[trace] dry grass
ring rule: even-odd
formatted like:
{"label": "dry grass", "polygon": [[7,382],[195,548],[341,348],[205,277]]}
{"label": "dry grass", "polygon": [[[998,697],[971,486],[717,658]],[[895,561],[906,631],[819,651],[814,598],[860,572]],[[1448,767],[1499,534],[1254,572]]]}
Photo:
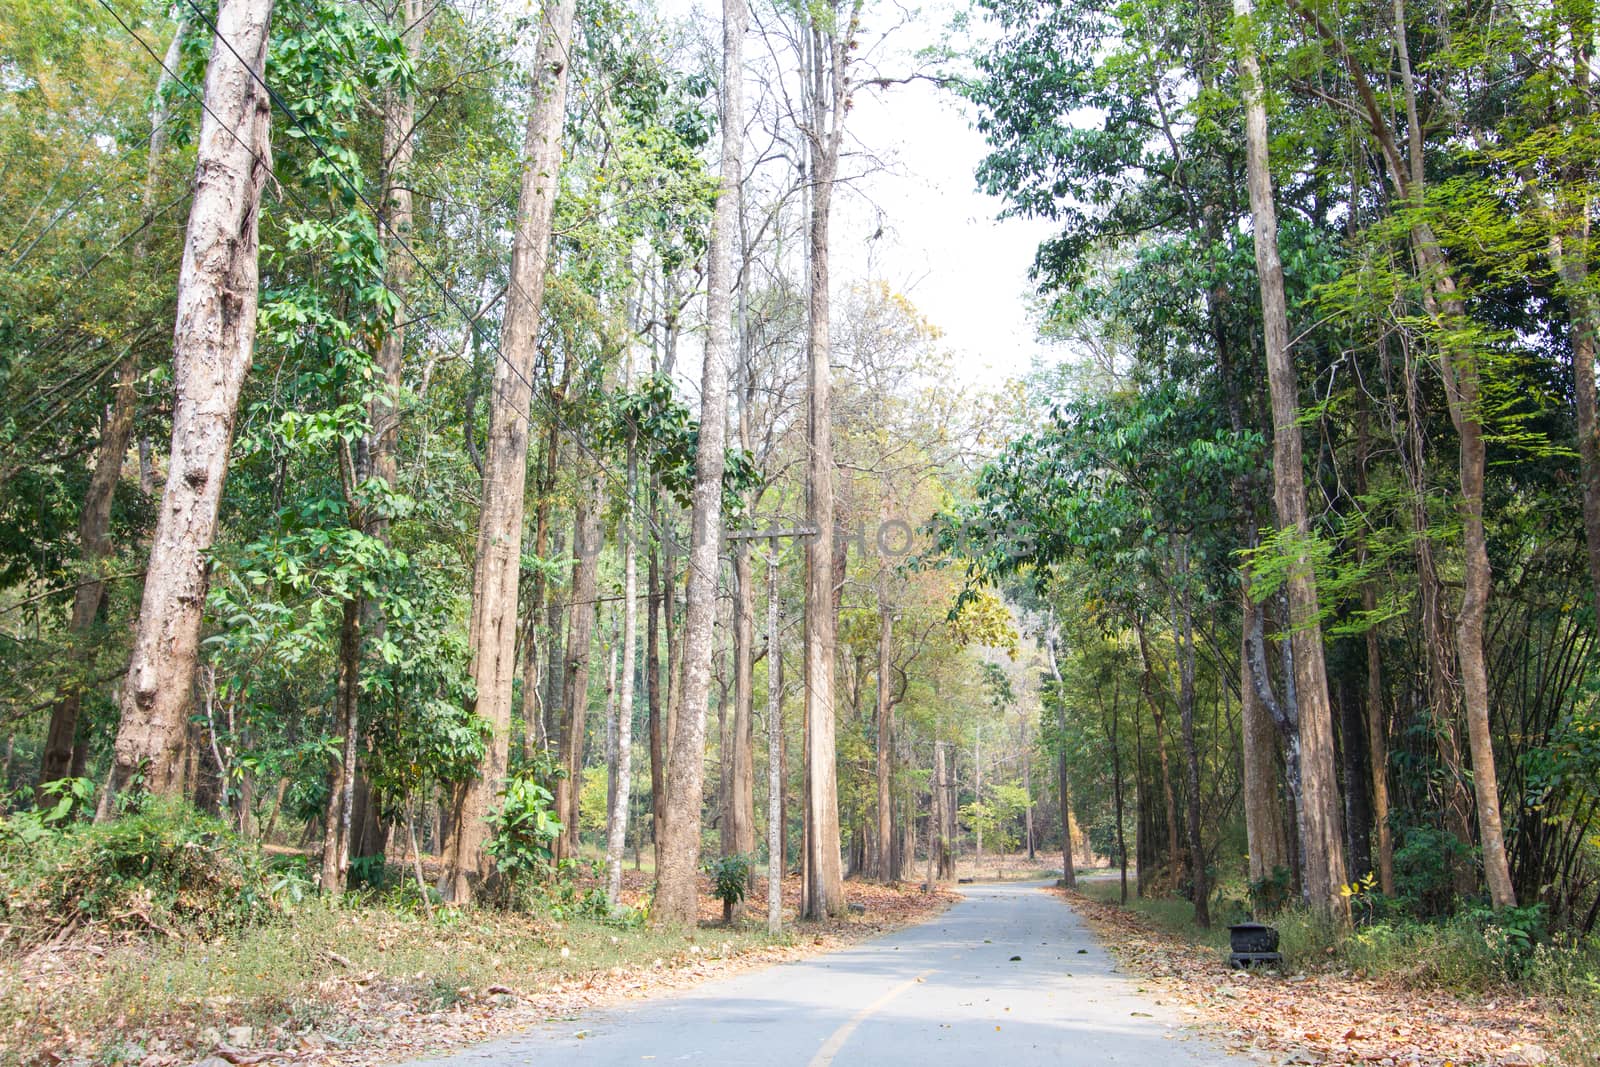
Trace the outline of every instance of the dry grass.
{"label": "dry grass", "polygon": [[[778,940],[766,936],[764,922],[704,923],[692,930],[616,927],[593,919],[561,922],[488,910],[440,911],[432,918],[375,903],[337,908],[321,902],[304,905],[279,922],[212,941],[106,939],[91,930],[73,939],[0,962],[0,1062],[175,1067],[214,1053],[237,1062],[382,1063],[499,1035],[608,1001],[688,984],[741,968],[824,951],[930,915],[948,905],[948,895],[851,883],[846,896],[867,910],[822,924],[792,924]],[[720,904],[705,896],[701,914],[720,918]],[[630,878],[629,895],[643,895],[643,875]],[[797,899],[798,882],[784,885],[790,908]],[[756,903],[764,915],[764,885],[758,885]]]}
{"label": "dry grass", "polygon": [[1306,1064],[1354,1063],[1416,1067],[1509,1067],[1562,1062],[1574,1065],[1591,1063],[1596,1034],[1582,1031],[1592,1016],[1574,1014],[1574,1005],[1506,985],[1485,995],[1468,995],[1437,985],[1422,987],[1383,975],[1369,977],[1330,954],[1322,965],[1306,965],[1291,974],[1236,972],[1226,967],[1226,951],[1175,932],[1176,915],[1144,914],[1081,893],[1064,894],[1102,935],[1121,963],[1153,986],[1189,1005],[1233,1051],[1270,1054],[1275,1062]]}

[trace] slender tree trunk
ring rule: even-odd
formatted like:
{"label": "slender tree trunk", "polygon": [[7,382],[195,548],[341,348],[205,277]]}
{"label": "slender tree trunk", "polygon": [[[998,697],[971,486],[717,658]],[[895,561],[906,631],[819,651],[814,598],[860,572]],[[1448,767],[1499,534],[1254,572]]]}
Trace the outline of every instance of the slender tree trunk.
{"label": "slender tree trunk", "polygon": [[607,864],[607,900],[613,907],[618,902],[621,888],[621,867],[625,846],[631,797],[632,731],[636,666],[637,595],[636,562],[633,523],[638,476],[638,465],[635,443],[629,440],[625,496],[617,538],[623,553],[623,604],[621,681],[615,734],[616,756],[616,785],[610,809],[606,858]]}
{"label": "slender tree trunk", "polygon": [[768,879],[768,931],[776,935],[781,929],[781,886],[785,865],[783,825],[784,817],[782,763],[782,720],[781,716],[782,656],[779,631],[778,540],[770,541],[767,565],[767,639],[768,701],[767,709],[768,807],[767,813]]}
{"label": "slender tree trunk", "polygon": [[560,167],[575,0],[548,0],[544,7],[524,144],[527,160],[522,177],[502,337],[502,358],[495,366],[469,634],[477,712],[491,732],[477,777],[456,786],[442,889],[449,900],[466,903],[492,867],[484,848],[487,838],[486,813],[507,772],[515,658],[518,587],[521,559],[531,385],[550,246],[554,202]]}
{"label": "slender tree trunk", "polygon": [[[876,854],[874,858],[874,876],[879,880],[887,880],[892,866],[891,851],[893,837],[891,771],[893,737],[892,724],[893,707],[890,674],[892,667],[894,615],[889,593],[889,578],[887,561],[881,561],[877,581],[879,632],[877,647],[876,724]],[[885,507],[883,514],[887,519],[889,510]]]}
{"label": "slender tree trunk", "polygon": [[565,676],[558,752],[567,776],[556,781],[554,804],[564,826],[555,848],[556,859],[577,858],[580,840],[580,806],[587,725],[594,628],[597,616],[598,567],[601,544],[601,514],[603,506],[601,478],[595,473],[578,501],[574,529],[574,566],[566,647]]}
{"label": "slender tree trunk", "polygon": [[1210,928],[1209,887],[1201,826],[1201,807],[1198,753],[1194,725],[1195,683],[1195,645],[1189,587],[1190,575],[1187,536],[1180,536],[1177,543],[1179,588],[1174,597],[1178,627],[1176,652],[1179,663],[1179,699],[1181,726],[1185,753],[1187,834],[1195,923],[1202,929]]}
{"label": "slender tree trunk", "polygon": [[1029,738],[1026,718],[1023,718],[1020,735],[1025,797],[1024,819],[1025,823],[1025,844],[1029,862],[1036,860],[1036,853],[1034,839],[1034,804],[1031,780],[1031,768],[1032,764]]}
{"label": "slender tree trunk", "polygon": [[[117,369],[111,404],[104,417],[95,460],[77,528],[84,581],[76,588],[69,629],[75,643],[82,647],[92,629],[106,593],[101,571],[113,548],[110,533],[112,507],[132,433],[135,410],[134,389],[139,369],[139,341],[132,342]],[[150,228],[156,214],[154,207],[160,184],[160,170],[168,139],[167,125],[170,115],[169,89],[181,59],[181,50],[188,26],[188,17],[180,17],[163,61],[150,120],[151,130],[141,191],[142,225],[132,249],[131,260],[137,268],[148,260]],[[75,680],[53,707],[42,758],[40,786],[71,775],[82,702],[81,684]]]}
{"label": "slender tree trunk", "polygon": [[222,0],[216,16],[217,35],[206,74],[194,193],[179,280],[174,338],[172,440],[168,476],[158,515],[123,696],[112,770],[100,816],[113,813],[112,798],[142,776],[143,789],[167,797],[181,791],[182,750],[198,665],[198,650],[208,573],[205,553],[212,546],[240,391],[252,359],[259,292],[259,219],[261,192],[269,172],[271,102],[263,86],[272,0]]}
{"label": "slender tree trunk", "polygon": [[339,672],[336,689],[336,727],[340,741],[339,755],[330,761],[329,774],[330,789],[324,822],[324,836],[321,860],[320,885],[324,892],[337,896],[345,890],[348,869],[359,733],[359,680],[361,653],[360,600],[352,598],[344,603],[339,652]]}
{"label": "slender tree trunk", "polygon": [[[343,745],[331,775],[338,786],[330,795],[327,825],[336,830],[324,839],[322,890],[337,895],[346,887],[350,856],[366,856],[382,845],[382,834],[367,832],[378,827],[370,791],[355,762],[360,750],[361,664],[365,642],[382,634],[383,617],[379,606],[364,594],[357,596],[342,619],[338,703]],[[397,479],[396,453],[403,384],[403,363],[407,310],[397,305],[379,340],[376,362],[380,383],[369,403],[370,434],[359,454],[340,468],[351,528],[389,542],[389,516],[357,505],[357,482],[371,476],[393,489]],[[386,288],[403,300],[412,278],[413,261],[407,248],[415,220],[409,180],[414,153],[415,106],[412,97],[390,90],[385,94],[382,142],[382,233],[386,248]],[[417,60],[430,13],[424,13],[420,0],[408,0],[395,14],[402,19],[402,38],[410,58]]]}
{"label": "slender tree trunk", "polygon": [[1128,898],[1128,856],[1125,837],[1124,823],[1125,819],[1122,765],[1118,740],[1120,716],[1120,684],[1114,684],[1113,706],[1108,733],[1113,759],[1113,799],[1120,878],[1120,903],[1125,906]]}
{"label": "slender tree trunk", "polygon": [[1165,712],[1154,690],[1154,669],[1149,654],[1147,639],[1142,621],[1137,627],[1143,670],[1141,681],[1141,691],[1152,713],[1164,801],[1166,806],[1166,833],[1167,857],[1174,879],[1181,868],[1182,854],[1179,844],[1179,815],[1171,772],[1164,727]]}
{"label": "slender tree trunk", "polygon": [[[550,702],[540,694],[541,685],[540,656],[541,617],[548,611],[548,579],[542,566],[535,574],[523,639],[522,717],[524,724],[524,746],[526,754],[531,757],[536,749],[546,747],[549,737],[545,722]],[[536,508],[534,555],[542,561],[547,559],[550,551],[551,499],[557,475],[560,450],[560,423],[553,418],[546,430],[545,452]],[[556,674],[552,661],[547,658],[552,665],[546,676]]]}
{"label": "slender tree trunk", "polygon": [[705,729],[713,650],[729,372],[732,356],[732,296],[738,280],[733,261],[733,246],[737,235],[742,174],[743,100],[743,44],[747,15],[745,0],[723,0],[723,71],[720,125],[722,132],[721,170],[709,248],[707,278],[707,337],[702,372],[701,418],[692,509],[680,719],[672,726],[667,775],[668,802],[662,828],[661,865],[657,873],[656,915],[661,922],[691,926],[696,919]]}
{"label": "slender tree trunk", "polygon": [[859,0],[850,6],[835,2],[828,9],[833,24],[823,28],[814,23],[803,30],[809,47],[807,118],[810,166],[810,190],[807,360],[809,392],[807,493],[809,521],[815,531],[807,542],[805,631],[806,665],[805,774],[805,844],[802,865],[802,915],[811,920],[840,914],[844,907],[836,768],[835,661],[836,642],[834,472],[831,411],[830,238],[831,205],[847,104],[847,69]]}
{"label": "slender tree trunk", "polygon": [[1062,830],[1063,882],[1068,889],[1077,889],[1077,882],[1072,839],[1071,794],[1065,742],[1067,723],[1065,696],[1056,650],[1056,637],[1053,611],[1047,624],[1044,644],[1051,678],[1055,688],[1055,699],[1058,735],[1057,772],[1058,796],[1061,808]]}
{"label": "slender tree trunk", "polygon": [[606,678],[604,717],[604,749],[603,753],[607,788],[605,802],[606,821],[602,841],[610,842],[611,814],[615,801],[617,786],[618,758],[616,717],[620,644],[617,619],[613,613],[609,635],[602,627],[601,636],[602,643],[609,646],[609,660]]}
{"label": "slender tree trunk", "polygon": [[753,682],[755,589],[749,541],[740,540],[734,551],[735,594],[734,615],[734,711],[731,741],[730,777],[722,843],[724,854],[751,855],[755,849],[753,740]]}
{"label": "slender tree trunk", "polygon": [[1271,879],[1277,869],[1289,869],[1290,863],[1279,794],[1275,728],[1271,716],[1259,695],[1259,686],[1253,674],[1250,651],[1251,622],[1258,608],[1250,598],[1246,587],[1241,587],[1242,616],[1246,622],[1241,628],[1241,713],[1244,757],[1243,778],[1250,881],[1257,882]]}
{"label": "slender tree trunk", "polygon": [[[1516,905],[1506,853],[1491,732],[1484,628],[1492,582],[1483,517],[1486,444],[1480,400],[1480,364],[1473,340],[1465,336],[1471,321],[1450,260],[1430,225],[1416,214],[1408,235],[1421,287],[1423,307],[1438,332],[1442,376],[1450,416],[1458,435],[1459,508],[1463,525],[1463,597],[1456,621],[1456,650],[1473,767],[1473,781],[1485,875],[1496,908]],[[1364,118],[1379,148],[1398,202],[1416,213],[1426,202],[1422,128],[1417,105],[1417,91],[1407,46],[1407,19],[1404,0],[1393,0],[1393,38],[1406,117],[1406,151],[1403,156],[1386,110],[1359,58],[1349,50],[1341,34],[1301,0],[1291,0],[1295,11],[1343,61],[1358,95]]]}
{"label": "slender tree trunk", "polygon": [[[1273,460],[1274,494],[1279,526],[1292,537],[1294,559],[1287,582],[1300,744],[1304,883],[1313,906],[1343,923],[1349,920],[1348,900],[1339,892],[1346,881],[1332,721],[1315,575],[1308,548],[1311,536],[1300,435],[1297,375],[1289,339],[1284,281],[1277,241],[1277,221],[1270,168],[1264,87],[1252,37],[1238,50],[1245,99],[1248,184],[1263,315],[1264,337],[1273,420]],[[1235,17],[1247,24],[1253,17],[1251,0],[1234,0]]]}
{"label": "slender tree trunk", "polygon": [[[1376,834],[1379,887],[1385,895],[1392,896],[1395,891],[1395,878],[1388,784],[1388,753],[1385,724],[1381,656],[1378,627],[1369,621],[1365,634],[1366,685],[1365,698],[1365,721],[1373,801],[1372,816]],[[1365,496],[1367,489],[1366,469],[1370,453],[1369,415],[1365,391],[1357,390],[1357,465],[1355,485],[1358,496]],[[1375,617],[1378,599],[1375,581],[1366,581],[1361,586],[1361,606],[1370,621]],[[1364,533],[1358,545],[1358,568],[1367,566],[1369,550]]]}
{"label": "slender tree trunk", "polygon": [[[665,767],[662,706],[659,620],[663,598],[660,582],[658,546],[652,543],[647,570],[647,583],[649,587],[646,635],[646,678],[651,789],[652,842],[656,870],[660,865],[661,824],[664,814],[664,785]],[[652,512],[656,513],[653,503],[658,494],[652,490]]]}

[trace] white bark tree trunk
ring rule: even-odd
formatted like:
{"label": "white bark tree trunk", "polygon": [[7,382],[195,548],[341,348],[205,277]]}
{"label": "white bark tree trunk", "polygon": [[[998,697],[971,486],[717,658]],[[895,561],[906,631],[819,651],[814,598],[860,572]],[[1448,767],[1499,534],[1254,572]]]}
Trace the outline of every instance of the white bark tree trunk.
{"label": "white bark tree trunk", "polygon": [[776,539],[770,541],[768,562],[767,648],[768,708],[768,801],[767,824],[768,864],[768,930],[775,934],[782,930],[781,885],[786,861],[783,845],[782,725],[781,720],[782,656],[779,638],[778,545]]}
{"label": "white bark tree trunk", "polygon": [[609,814],[606,856],[608,904],[615,906],[620,896],[622,859],[625,847],[631,796],[632,750],[637,622],[637,575],[636,550],[633,539],[633,523],[638,476],[637,456],[634,445],[629,443],[625,495],[617,538],[623,550],[623,605],[621,678],[615,734],[616,756],[616,785]]}

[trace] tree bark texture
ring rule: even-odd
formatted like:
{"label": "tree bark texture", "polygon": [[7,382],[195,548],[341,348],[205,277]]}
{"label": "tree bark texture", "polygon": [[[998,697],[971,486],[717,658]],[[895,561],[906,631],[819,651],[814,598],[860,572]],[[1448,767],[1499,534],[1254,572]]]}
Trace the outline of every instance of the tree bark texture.
{"label": "tree bark texture", "polygon": [[[846,107],[848,46],[855,15],[850,15],[850,25],[834,25],[829,33],[813,26],[807,28],[810,52],[809,123],[810,190],[807,360],[809,389],[807,493],[809,521],[815,531],[807,542],[805,632],[806,664],[805,805],[801,909],[804,918],[815,920],[837,915],[844,910],[836,763],[835,678],[836,629],[835,600],[834,462],[832,440],[829,264],[831,205]],[[835,5],[833,17],[843,19],[845,8]]]}
{"label": "tree bark texture", "polygon": [[[876,581],[879,619],[879,632],[877,646],[875,724],[876,732],[876,850],[872,873],[880,881],[889,880],[891,875],[893,830],[892,819],[892,795],[893,697],[890,676],[893,664],[894,609],[890,601],[888,562],[882,559]],[[887,519],[888,508],[883,513]]]}
{"label": "tree bark texture", "polygon": [[621,676],[615,736],[616,754],[616,786],[609,813],[606,855],[608,903],[615,906],[621,891],[621,872],[631,800],[632,732],[636,668],[637,604],[636,547],[634,541],[634,512],[638,478],[638,462],[634,442],[629,442],[625,495],[618,533],[618,540],[623,552],[623,603]]}
{"label": "tree bark texture", "polygon": [[783,824],[784,818],[782,761],[782,656],[779,634],[778,546],[775,538],[770,542],[767,566],[767,670],[768,686],[767,721],[768,791],[767,826],[768,863],[767,867],[768,889],[767,909],[769,934],[781,930],[781,885],[785,867]]}
{"label": "tree bark texture", "polygon": [[[1273,424],[1273,464],[1274,496],[1279,527],[1292,536],[1294,557],[1287,582],[1290,631],[1298,705],[1304,869],[1302,878],[1313,907],[1341,922],[1349,921],[1348,899],[1339,892],[1346,881],[1332,719],[1315,576],[1307,547],[1311,536],[1300,433],[1297,375],[1290,347],[1284,279],[1277,241],[1278,227],[1270,169],[1266,107],[1260,67],[1252,38],[1238,50],[1246,112],[1247,180],[1254,233]],[[1234,0],[1235,17],[1247,24],[1253,15],[1251,0]]]}
{"label": "tree bark texture", "polygon": [[707,284],[707,337],[702,371],[701,420],[692,503],[682,682],[681,714],[672,727],[667,770],[667,800],[657,884],[656,915],[660,922],[693,926],[697,916],[697,889],[706,720],[714,640],[729,372],[733,356],[732,297],[738,281],[732,250],[737,235],[742,174],[743,100],[743,41],[747,18],[746,0],[723,0],[723,71],[721,101],[721,168],[708,255]]}
{"label": "tree bark texture", "polygon": [[521,559],[532,378],[549,255],[554,202],[560,168],[575,0],[547,0],[544,6],[524,144],[525,165],[522,176],[499,360],[494,370],[469,633],[477,715],[486,722],[490,735],[477,776],[455,787],[450,839],[444,849],[445,874],[440,888],[448,899],[465,903],[490,872],[485,816],[507,773],[514,680],[518,587]]}
{"label": "tree bark texture", "polygon": [[216,35],[206,76],[193,199],[179,277],[173,359],[173,430],[168,475],[157,518],[128,674],[125,681],[112,772],[100,814],[110,817],[113,797],[142,774],[144,788],[157,795],[174,796],[182,789],[182,750],[198,665],[198,649],[208,574],[205,554],[213,542],[240,391],[252,359],[259,292],[259,210],[262,190],[270,171],[270,99],[263,86],[272,0],[222,0],[216,16]]}
{"label": "tree bark texture", "polygon": [[[1257,882],[1270,879],[1278,868],[1288,869],[1290,865],[1278,787],[1277,744],[1274,724],[1259,694],[1250,656],[1250,626],[1241,627],[1241,713],[1243,740],[1243,782],[1250,881]],[[1242,615],[1247,619],[1258,609],[1246,593],[1241,593]]]}
{"label": "tree bark texture", "polygon": [[574,530],[575,555],[567,636],[561,723],[557,748],[566,776],[557,780],[554,799],[556,813],[564,824],[554,852],[557,860],[578,857],[582,781],[587,724],[593,641],[598,605],[598,567],[602,535],[601,531],[602,491],[600,475],[594,474],[577,502]]}
{"label": "tree bark texture", "polygon": [[753,672],[755,625],[755,594],[752,562],[748,542],[740,541],[734,553],[735,592],[734,617],[734,710],[727,807],[724,817],[723,854],[751,855],[755,848],[753,737]]}

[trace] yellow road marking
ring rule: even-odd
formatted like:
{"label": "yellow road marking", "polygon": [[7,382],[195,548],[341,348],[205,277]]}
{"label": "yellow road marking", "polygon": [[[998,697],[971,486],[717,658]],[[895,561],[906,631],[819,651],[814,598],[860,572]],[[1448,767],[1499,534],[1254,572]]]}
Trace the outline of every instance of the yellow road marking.
{"label": "yellow road marking", "polygon": [[908,989],[934,972],[926,971],[892,988],[859,1012],[834,1032],[809,1062],[808,1067],[829,1067],[838,1053],[861,1023],[888,1004]]}

